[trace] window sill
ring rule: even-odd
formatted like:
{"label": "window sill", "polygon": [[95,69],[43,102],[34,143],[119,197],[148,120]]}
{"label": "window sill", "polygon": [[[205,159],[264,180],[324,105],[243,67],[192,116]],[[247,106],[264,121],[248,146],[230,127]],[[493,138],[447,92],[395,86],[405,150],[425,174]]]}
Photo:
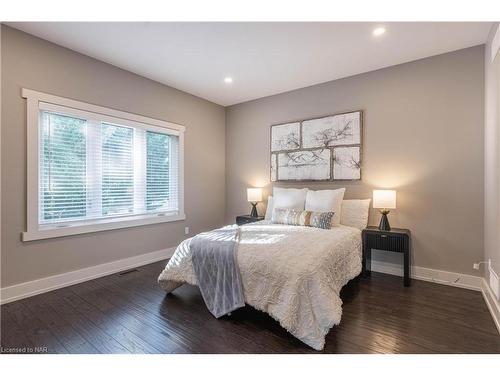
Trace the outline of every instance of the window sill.
{"label": "window sill", "polygon": [[109,230],[140,226],[154,224],[177,221],[181,221],[186,219],[184,212],[179,214],[171,215],[157,215],[144,218],[130,219],[122,219],[109,220],[105,222],[96,223],[94,222],[85,224],[79,223],[78,225],[29,231],[22,233],[22,242],[30,241],[68,236],[105,231]]}

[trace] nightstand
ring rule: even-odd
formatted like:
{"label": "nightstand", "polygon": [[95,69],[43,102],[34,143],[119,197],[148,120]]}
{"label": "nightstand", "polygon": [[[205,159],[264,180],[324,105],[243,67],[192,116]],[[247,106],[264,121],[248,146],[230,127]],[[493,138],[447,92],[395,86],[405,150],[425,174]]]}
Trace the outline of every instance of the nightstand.
{"label": "nightstand", "polygon": [[362,231],[363,253],[362,272],[363,276],[369,276],[371,269],[371,250],[374,249],[394,252],[403,253],[404,257],[404,287],[410,286],[410,260],[411,238],[411,232],[407,229],[394,228],[389,231],[383,231],[374,226],[369,226]]}
{"label": "nightstand", "polygon": [[255,222],[260,221],[264,219],[264,216],[253,217],[249,215],[241,215],[236,217],[236,221],[237,225],[242,225]]}

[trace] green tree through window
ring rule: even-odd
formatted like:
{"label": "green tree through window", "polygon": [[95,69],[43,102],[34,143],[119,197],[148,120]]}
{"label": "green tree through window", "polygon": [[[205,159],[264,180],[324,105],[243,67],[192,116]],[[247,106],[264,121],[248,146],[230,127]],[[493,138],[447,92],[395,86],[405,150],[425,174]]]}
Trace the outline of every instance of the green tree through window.
{"label": "green tree through window", "polygon": [[49,113],[44,113],[42,117],[42,142],[41,185],[40,192],[41,196],[42,218],[46,221],[55,221],[63,219],[71,219],[85,217],[86,213],[86,120]]}
{"label": "green tree through window", "polygon": [[148,211],[160,209],[169,204],[170,162],[169,158],[170,148],[170,136],[164,134],[147,131],[147,180],[146,205]]}
{"label": "green tree through window", "polygon": [[133,212],[134,198],[134,187],[133,142],[133,129],[124,127],[107,124],[102,124],[102,197],[102,215],[109,215],[124,214]]}

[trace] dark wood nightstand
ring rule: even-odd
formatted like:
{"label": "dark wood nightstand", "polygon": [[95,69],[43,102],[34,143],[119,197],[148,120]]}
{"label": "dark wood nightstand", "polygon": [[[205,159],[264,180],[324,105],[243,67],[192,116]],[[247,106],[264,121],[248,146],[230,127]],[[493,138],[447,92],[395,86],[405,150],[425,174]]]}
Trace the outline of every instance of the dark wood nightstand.
{"label": "dark wood nightstand", "polygon": [[236,217],[236,221],[237,225],[242,225],[255,222],[260,221],[264,219],[264,216],[253,217],[249,215],[241,215]]}
{"label": "dark wood nightstand", "polygon": [[369,276],[371,269],[371,250],[374,249],[402,253],[404,254],[404,287],[410,286],[410,260],[411,238],[411,232],[407,229],[393,228],[389,231],[383,231],[373,226],[365,228],[362,232],[363,251],[362,274],[365,276]]}

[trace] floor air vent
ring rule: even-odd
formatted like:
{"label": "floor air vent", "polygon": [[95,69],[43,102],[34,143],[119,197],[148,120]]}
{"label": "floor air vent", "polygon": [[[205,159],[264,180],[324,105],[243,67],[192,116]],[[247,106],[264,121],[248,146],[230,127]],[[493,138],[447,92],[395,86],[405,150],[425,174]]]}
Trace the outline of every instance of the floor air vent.
{"label": "floor air vent", "polygon": [[116,275],[119,277],[132,273],[141,271],[137,268],[133,268],[135,269],[126,270],[119,273]]}

